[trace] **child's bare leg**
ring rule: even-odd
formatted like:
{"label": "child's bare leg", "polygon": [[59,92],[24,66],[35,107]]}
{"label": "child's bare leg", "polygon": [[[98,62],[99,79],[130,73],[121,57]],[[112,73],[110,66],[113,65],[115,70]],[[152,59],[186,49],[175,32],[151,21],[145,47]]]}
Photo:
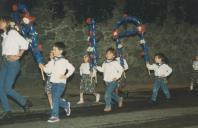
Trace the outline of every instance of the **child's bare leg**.
{"label": "child's bare leg", "polygon": [[83,104],[84,102],[83,93],[80,93],[80,101],[77,102],[77,104]]}
{"label": "child's bare leg", "polygon": [[93,93],[93,96],[94,94],[96,98],[96,102],[99,102],[100,100],[100,94],[98,93]]}
{"label": "child's bare leg", "polygon": [[47,94],[48,98],[48,100],[51,110],[52,108],[52,95],[51,94]]}

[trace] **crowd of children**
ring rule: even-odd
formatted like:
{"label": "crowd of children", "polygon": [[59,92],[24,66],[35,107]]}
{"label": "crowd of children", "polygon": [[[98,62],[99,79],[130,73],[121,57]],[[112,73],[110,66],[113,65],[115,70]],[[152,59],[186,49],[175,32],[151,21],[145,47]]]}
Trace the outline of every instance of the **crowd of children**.
{"label": "crowd of children", "polygon": [[[101,66],[96,66],[91,71],[90,66],[90,58],[89,54],[83,55],[83,62],[80,66],[80,73],[81,79],[80,84],[80,99],[77,104],[84,104],[84,94],[93,94],[96,98],[97,104],[100,100],[101,95],[95,90],[96,84],[96,71],[102,72],[105,85],[105,91],[104,96],[105,104],[104,111],[108,112],[112,110],[113,101],[117,102],[119,108],[123,107],[123,97],[120,96],[118,92],[119,88],[121,88],[121,79],[126,79],[125,75],[125,71],[128,70],[128,64],[124,58],[124,66],[121,66],[120,62],[120,58],[116,56],[116,50],[113,48],[107,48],[105,56],[105,60]],[[20,68],[19,64],[19,60],[24,52],[28,47],[28,42],[16,31],[12,29],[9,25],[10,21],[6,18],[2,17],[0,20],[0,28],[5,32],[1,35],[3,36],[2,47],[2,52],[4,60],[0,68],[0,101],[3,107],[4,113],[0,115],[0,119],[9,118],[11,111],[9,107],[7,95],[13,98],[25,109],[26,109],[32,106],[31,102],[27,99],[24,98],[12,88],[13,85]],[[48,121],[48,122],[52,123],[60,121],[59,114],[59,107],[62,107],[65,111],[67,116],[70,116],[71,112],[71,103],[67,100],[62,98],[61,96],[65,90],[67,79],[74,73],[75,69],[73,65],[64,57],[65,51],[65,46],[63,42],[55,42],[50,52],[48,64],[45,65],[41,63],[39,64],[39,68],[46,73],[48,77],[45,90],[48,97],[49,103],[51,110],[51,116]],[[150,70],[154,70],[155,80],[153,86],[153,93],[150,100],[151,105],[156,103],[156,102],[159,89],[161,88],[165,95],[168,102],[171,97],[170,93],[167,86],[167,78],[172,72],[172,68],[166,63],[164,54],[159,53],[154,56],[155,63],[153,64],[146,63],[146,67]],[[193,63],[193,68],[198,72],[198,65],[197,61]]]}

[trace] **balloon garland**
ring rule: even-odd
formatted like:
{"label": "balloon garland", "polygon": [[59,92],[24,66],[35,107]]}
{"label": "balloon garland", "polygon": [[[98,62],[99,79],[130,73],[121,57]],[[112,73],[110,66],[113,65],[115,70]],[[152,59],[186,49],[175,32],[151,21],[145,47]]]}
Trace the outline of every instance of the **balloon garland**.
{"label": "balloon garland", "polygon": [[96,66],[97,66],[97,53],[96,46],[97,48],[96,41],[96,23],[95,19],[91,18],[88,18],[86,21],[88,28],[88,38],[89,46],[87,50],[87,51],[90,55],[91,61],[90,60],[90,65],[91,69]]}
{"label": "balloon garland", "polygon": [[87,53],[89,54],[90,58],[90,68],[92,76],[91,80],[92,82],[94,77],[95,79],[95,83],[97,83],[97,76],[95,67],[97,66],[97,60],[98,56],[97,55],[97,51],[96,47],[97,49],[96,36],[96,22],[94,18],[88,18],[87,17],[86,22],[88,29],[87,33],[88,37],[89,47],[87,49]]}
{"label": "balloon garland", "polygon": [[[24,4],[15,4],[13,5],[12,6],[12,11],[11,15],[15,23],[19,26],[19,30],[22,35],[29,43],[29,50],[32,54],[34,58],[38,64],[43,63],[43,56],[40,50],[41,50],[41,44],[38,44],[38,33],[37,33],[35,28],[33,24],[34,20],[35,22],[35,17],[31,16],[26,5]],[[43,80],[45,79],[42,71],[42,74]]]}
{"label": "balloon garland", "polygon": [[24,4],[19,4],[21,3],[17,4],[13,4],[12,7],[12,11],[11,16],[15,23],[19,25],[21,21],[21,14],[29,13],[28,10],[27,6]]}
{"label": "balloon garland", "polygon": [[[149,57],[148,52],[149,51],[148,46],[144,38],[145,31],[145,27],[137,18],[125,15],[124,16],[124,17],[116,23],[113,27],[113,29],[112,36],[115,42],[117,52],[118,56],[119,58],[120,56],[120,63],[124,68],[124,63],[123,59],[122,50],[121,38],[132,36],[138,36],[140,40],[140,45],[143,51],[144,61],[147,62],[149,61]],[[128,24],[126,23],[131,23],[136,26],[136,27],[130,30],[127,30],[123,32],[118,32],[119,27],[125,24]]]}

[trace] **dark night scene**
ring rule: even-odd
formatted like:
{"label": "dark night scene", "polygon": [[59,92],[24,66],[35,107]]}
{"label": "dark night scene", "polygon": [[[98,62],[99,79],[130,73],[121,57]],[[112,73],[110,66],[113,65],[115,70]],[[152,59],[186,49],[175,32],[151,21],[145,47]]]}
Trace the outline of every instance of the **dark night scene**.
{"label": "dark night scene", "polygon": [[198,35],[198,0],[0,0],[0,128],[198,128]]}

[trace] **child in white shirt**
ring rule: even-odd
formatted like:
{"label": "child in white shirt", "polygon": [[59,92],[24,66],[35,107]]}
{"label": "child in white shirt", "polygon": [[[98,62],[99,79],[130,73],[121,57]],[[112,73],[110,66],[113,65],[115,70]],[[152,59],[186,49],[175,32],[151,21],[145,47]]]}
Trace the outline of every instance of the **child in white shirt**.
{"label": "child in white shirt", "polygon": [[151,104],[155,104],[156,102],[159,89],[161,88],[166,97],[167,101],[171,98],[169,90],[167,86],[167,78],[172,72],[172,68],[168,65],[165,63],[165,56],[161,53],[156,53],[154,57],[155,63],[151,65],[148,62],[146,65],[149,71],[150,70],[154,70],[155,79],[153,87],[153,92],[150,102]]}
{"label": "child in white shirt", "polygon": [[[65,46],[62,42],[58,42],[54,44],[53,47],[52,51],[53,51],[54,58],[49,61],[46,65],[40,64],[39,65],[39,66],[45,73],[50,74],[50,81],[52,84],[52,103],[53,105],[51,117],[49,118],[48,122],[52,123],[60,121],[59,116],[59,106],[65,109],[67,109],[67,115],[70,115],[71,110],[70,107],[70,102],[65,101],[61,99],[61,96],[63,93],[64,92],[67,79],[74,73],[75,69],[73,65],[66,59],[63,57]],[[65,74],[66,72],[66,76]]]}
{"label": "child in white shirt", "polygon": [[107,112],[111,111],[111,107],[112,99],[118,102],[118,107],[120,107],[121,109],[123,102],[123,98],[118,96],[115,92],[116,87],[117,89],[118,83],[119,82],[117,82],[120,78],[123,72],[123,68],[117,60],[116,62],[116,52],[114,48],[108,48],[106,51],[106,60],[102,65],[102,67],[98,66],[97,65],[97,70],[101,72],[103,72],[104,78],[103,76],[103,81],[104,79],[106,85],[105,96],[105,101],[106,107],[105,105],[104,111]]}
{"label": "child in white shirt", "polygon": [[193,91],[194,89],[194,87],[197,83],[198,85],[198,55],[196,56],[195,57],[195,58],[193,62],[193,66],[192,64],[193,70],[192,77],[190,87],[190,91]]}
{"label": "child in white shirt", "polygon": [[96,79],[92,75],[96,73],[95,69],[92,70],[94,71],[91,71],[90,66],[90,57],[87,53],[83,58],[83,61],[85,61],[81,64],[80,69],[81,80],[80,85],[80,101],[76,104],[83,104],[84,102],[83,94],[91,94],[95,95],[96,99],[97,104],[98,103],[100,99],[100,94],[95,92]]}

